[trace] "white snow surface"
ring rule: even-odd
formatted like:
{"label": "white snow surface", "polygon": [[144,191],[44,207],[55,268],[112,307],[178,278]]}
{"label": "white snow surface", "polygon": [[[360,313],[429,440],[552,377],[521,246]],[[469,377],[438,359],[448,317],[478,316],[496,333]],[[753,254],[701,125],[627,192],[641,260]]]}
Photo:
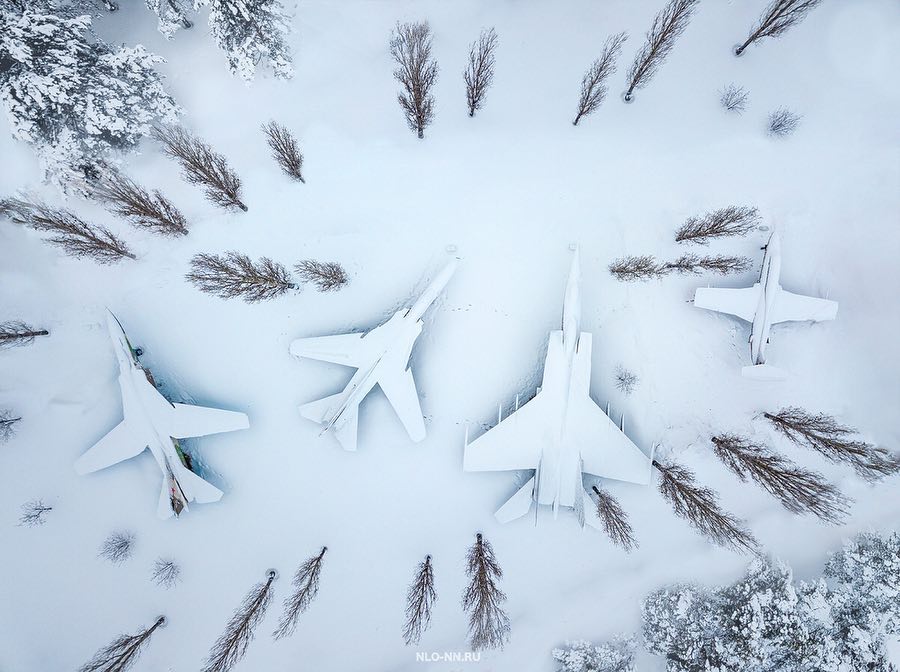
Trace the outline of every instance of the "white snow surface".
{"label": "white snow surface", "polygon": [[[75,669],[115,636],[167,616],[134,670],[196,670],[244,594],[273,566],[281,572],[270,611],[238,670],[554,670],[550,651],[568,639],[601,640],[639,627],[639,602],[652,588],[671,581],[725,582],[740,576],[748,559],[710,545],[673,514],[652,486],[609,485],[631,516],[641,547],[628,556],[570,515],[498,525],[492,513],[521,483],[508,473],[462,473],[464,427],[477,436],[518,393],[527,399],[539,382],[546,333],[558,327],[571,243],[581,245],[584,331],[593,332],[593,395],[647,453],[654,442],[688,466],[749,524],[767,551],[792,564],[799,579],[819,574],[827,553],[855,531],[895,529],[900,508],[897,477],[872,487],[840,467],[777,440],[755,415],[787,404],[832,413],[880,445],[897,448],[900,214],[900,6],[892,0],[830,0],[781,38],[754,45],[739,60],[729,53],[758,17],[762,1],[705,2],[655,78],[626,106],[619,98],[628,65],[662,0],[342,2],[290,5],[296,77],[285,83],[262,71],[250,88],[230,75],[202,20],[167,43],[141,2],[127,3],[96,26],[110,42],[140,43],[169,59],[163,68],[186,125],[226,155],[244,181],[248,213],[226,213],[207,203],[151,141],[125,165],[147,187],[162,188],[191,220],[190,236],[172,241],[130,228],[95,205],[70,198],[68,206],[124,235],[140,256],[110,267],[66,258],[32,231],[0,222],[0,319],[23,318],[52,332],[31,346],[0,352],[0,404],[24,416],[15,438],[0,447],[0,669],[11,672]],[[740,377],[748,358],[748,326],[689,305],[697,286],[746,286],[755,280],[766,232],[713,243],[709,252],[751,255],[758,265],[743,276],[686,278],[622,285],[605,270],[610,260],[626,254],[679,255],[673,232],[686,217],[731,204],[756,206],[784,240],[784,289],[839,300],[841,312],[834,323],[782,325],[768,352],[791,371],[786,382],[762,383]],[[155,518],[159,471],[148,453],[92,476],[76,476],[72,463],[122,418],[115,359],[104,325],[105,305],[114,310],[171,398],[248,412],[251,429],[191,442],[226,495],[218,504],[198,505],[178,521]],[[414,445],[380,392],[362,404],[358,453],[348,453],[298,414],[298,405],[340,390],[351,374],[347,368],[292,359],[287,347],[294,338],[371,328],[416,294],[443,264],[450,244],[462,261],[443,298],[432,307],[412,358],[429,437]],[[790,514],[753,484],[742,484],[715,461],[706,438],[716,430],[749,431],[837,481],[856,502],[847,524],[835,527]],[[342,262],[353,277],[338,294],[303,291],[255,306],[205,295],[183,280],[192,254],[235,250],[291,264],[307,257]],[[415,651],[466,651],[464,554],[479,529],[491,541],[502,566],[513,635],[503,651],[484,652],[479,663],[416,663]],[[430,21],[437,61],[436,118],[422,142],[405,127],[386,43],[396,20]],[[292,638],[276,642],[270,637],[295,568],[323,545],[328,546],[319,594]],[[572,127],[580,80],[608,34],[631,33],[604,106]],[[406,590],[419,560],[433,554],[438,597],[431,626],[419,646],[405,647],[401,635]],[[499,34],[495,83],[474,120],[467,117],[462,76],[468,44],[492,24]],[[29,147],[10,139],[8,126],[0,139],[0,194],[26,188],[55,202]],[[296,131],[305,156],[306,185],[290,182],[271,159],[258,126],[272,118]],[[97,557],[101,541],[118,528],[136,533],[135,554],[119,567]],[[765,135],[766,116],[782,104],[804,116],[794,136],[775,140]],[[182,583],[167,591],[149,581],[157,556],[171,556],[182,565]],[[20,504],[39,496],[55,507],[42,528],[17,527]],[[739,117],[723,112],[718,91],[730,81],[750,89],[749,108]],[[612,376],[620,363],[641,377],[632,396],[617,392]],[[661,670],[662,660],[640,661],[641,670]]]}

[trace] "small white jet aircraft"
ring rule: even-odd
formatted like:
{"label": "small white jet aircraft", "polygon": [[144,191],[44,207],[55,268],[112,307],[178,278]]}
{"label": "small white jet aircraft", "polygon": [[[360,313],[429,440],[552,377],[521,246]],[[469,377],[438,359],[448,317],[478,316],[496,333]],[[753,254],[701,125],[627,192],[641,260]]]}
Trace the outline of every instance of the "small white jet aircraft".
{"label": "small white jet aircraft", "polygon": [[157,511],[160,518],[167,518],[187,510],[189,502],[204,503],[218,501],[224,493],[191,471],[189,459],[179,446],[178,438],[194,437],[249,428],[248,417],[243,413],[169,402],[156,388],[149,371],[143,368],[138,359],[138,352],[132,347],[116,317],[108,311],[107,323],[119,366],[119,382],[122,396],[124,419],[75,462],[75,469],[80,474],[94,472],[135,456],[148,447],[164,474]]}
{"label": "small white jet aircraft", "polygon": [[455,259],[445,266],[425,290],[412,307],[397,312],[385,323],[366,333],[352,333],[330,336],[297,339],[290,344],[290,353],[296,357],[312,359],[339,364],[358,369],[342,392],[300,406],[300,412],[303,417],[324,425],[322,434],[332,429],[335,437],[345,450],[355,451],[357,447],[358,419],[358,406],[377,383],[392,405],[412,440],[419,443],[427,435],[413,375],[408,363],[413,346],[423,328],[422,316],[444,288],[453,274],[457,263]]}
{"label": "small white jet aircraft", "polygon": [[785,372],[766,363],[765,353],[772,325],[789,321],[808,321],[817,322],[835,319],[839,303],[829,300],[795,294],[782,289],[779,283],[781,268],[781,245],[778,233],[773,231],[766,246],[759,281],[749,288],[697,288],[693,302],[695,306],[732,315],[752,324],[749,341],[752,366],[742,367],[742,375],[759,380],[783,380],[786,376]]}
{"label": "small white jet aircraft", "polygon": [[536,396],[484,434],[469,444],[467,435],[464,456],[464,471],[536,470],[534,476],[511,497],[494,515],[501,522],[509,522],[528,513],[533,502],[551,506],[555,519],[561,506],[574,508],[580,523],[600,528],[601,522],[583,483],[583,472],[600,477],[642,484],[650,483],[651,461],[612,421],[590,397],[592,337],[590,333],[580,331],[580,286],[578,253],[576,249],[567,284],[562,319],[562,329],[550,333],[542,383]]}

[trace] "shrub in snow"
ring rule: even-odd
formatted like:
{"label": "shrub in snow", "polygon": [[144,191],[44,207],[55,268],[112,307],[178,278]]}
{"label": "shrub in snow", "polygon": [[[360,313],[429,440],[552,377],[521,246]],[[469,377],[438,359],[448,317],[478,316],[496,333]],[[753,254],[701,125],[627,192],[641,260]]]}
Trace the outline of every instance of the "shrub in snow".
{"label": "shrub in snow", "polygon": [[160,558],[155,561],[151,577],[155,584],[168,589],[174,587],[180,578],[181,570],[180,566],[174,561],[169,559]]}
{"label": "shrub in snow", "polygon": [[842,462],[851,465],[860,476],[870,481],[876,481],[887,476],[900,472],[900,456],[891,453],[885,449],[859,439],[857,430],[839,423],[834,417],[821,413],[813,413],[797,407],[787,407],[775,413],[764,413],[763,417],[770,421],[776,430],[795,444],[814,450],[833,462]]}
{"label": "shrub in snow", "polygon": [[749,93],[744,88],[733,84],[729,84],[720,92],[720,103],[726,111],[741,114],[746,108],[747,102],[749,98]]}
{"label": "shrub in snow", "polygon": [[36,337],[49,335],[48,330],[36,329],[22,321],[16,320],[0,323],[0,349],[28,345],[32,343]]}
{"label": "shrub in snow", "polygon": [[0,100],[5,108],[14,137],[34,145],[49,178],[63,188],[77,186],[84,180],[95,177],[109,150],[131,150],[157,121],[174,121],[178,108],[164,89],[161,76],[153,69],[162,59],[146,51],[142,46],[115,48],[96,38],[89,38],[90,16],[71,16],[42,13],[29,8],[22,12],[0,11]]}
{"label": "shrub in snow", "polygon": [[291,281],[287,271],[283,265],[263,256],[256,264],[246,255],[232,251],[222,256],[211,254],[197,254],[191,260],[191,271],[184,277],[204,292],[216,295],[222,298],[242,298],[247,304],[275,298],[296,287]]}
{"label": "shrub in snow", "polygon": [[404,641],[407,645],[418,644],[424,631],[428,629],[430,624],[432,608],[436,598],[432,561],[431,555],[427,555],[419,565],[413,582],[408,589],[406,607],[406,619],[403,630]]}
{"label": "shrub in snow", "polygon": [[639,379],[637,375],[620,364],[616,368],[614,376],[616,388],[624,394],[629,395],[636,389]]}
{"label": "shrub in snow", "polygon": [[6,216],[12,221],[49,234],[47,242],[62,248],[66,254],[76,257],[86,257],[102,264],[114,263],[124,258],[136,259],[124,241],[118,238],[104,226],[88,224],[69,210],[52,208],[41,203],[33,203],[18,199],[8,199],[0,201],[0,215]]}
{"label": "shrub in snow", "polygon": [[226,158],[213,150],[210,146],[181,128],[175,127],[154,129],[154,137],[162,143],[164,152],[178,161],[181,165],[185,179],[189,182],[204,187],[207,199],[218,206],[225,208],[237,208],[245,212],[249,209],[241,200],[241,180],[229,165]]}
{"label": "shrub in snow", "polygon": [[114,532],[105,540],[100,549],[99,555],[116,564],[120,564],[131,557],[135,538],[132,532]]}
{"label": "shrub in snow", "polygon": [[728,206],[707,213],[700,217],[689,217],[677,231],[675,238],[676,242],[694,243],[704,245],[708,244],[712,238],[744,236],[757,227],[761,219],[757,208],[744,206]]}
{"label": "shrub in snow", "polygon": [[97,652],[91,660],[80,668],[78,672],[124,672],[134,664],[153,633],[159,628],[165,626],[166,616],[159,616],[153,625],[133,635],[121,635],[109,645]]}
{"label": "shrub in snow", "polygon": [[287,128],[274,121],[269,122],[261,127],[266,136],[267,142],[276,161],[285,173],[304,184],[306,182],[302,174],[303,157],[299,150],[296,140]]}
{"label": "shrub in snow", "polygon": [[510,630],[510,620],[501,605],[506,599],[506,595],[499,589],[497,582],[502,576],[502,571],[495,557],[491,544],[478,532],[475,544],[468,550],[466,564],[466,573],[470,581],[463,595],[462,605],[469,617],[469,642],[472,649],[501,648],[508,639]]}
{"label": "shrub in snow", "polygon": [[559,664],[557,672],[634,672],[634,660],[635,642],[633,638],[620,637],[612,642],[595,645],[590,642],[582,640],[567,643],[565,648],[556,648],[552,652],[553,657]]}
{"label": "shrub in snow", "polygon": [[132,225],[166,236],[182,236],[188,233],[186,218],[158,189],[151,193],[121,172],[113,170],[106,173],[90,190],[90,196],[101,202],[113,213],[128,220]]}
{"label": "shrub in snow", "polygon": [[767,126],[767,130],[770,135],[777,137],[785,137],[793,133],[797,128],[802,117],[795,113],[784,107],[780,107],[771,113],[768,118]]}
{"label": "shrub in snow", "polygon": [[270,65],[277,78],[290,78],[294,73],[286,37],[286,21],[281,4],[276,0],[194,0],[194,8],[209,7],[209,22],[210,31],[218,46],[226,55],[230,71],[249,83],[254,79],[257,67],[261,62]]}
{"label": "shrub in snow", "polygon": [[44,516],[51,511],[53,507],[47,505],[41,500],[33,500],[22,505],[22,513],[19,520],[19,524],[23,526],[32,527],[43,525],[46,521]]}
{"label": "shrub in snow", "polygon": [[608,91],[607,80],[616,70],[616,61],[627,38],[627,33],[621,32],[617,34],[607,38],[600,58],[594,61],[583,77],[578,109],[572,124],[577,126],[582,117],[591,114],[601,105]]}
{"label": "shrub in snow", "polygon": [[322,547],[321,551],[316,555],[306,560],[298,569],[293,578],[293,592],[284,600],[284,610],[278,626],[273,635],[276,640],[294,633],[300,616],[309,606],[315,598],[319,589],[319,583],[323,560],[328,547]]}
{"label": "shrub in snow", "polygon": [[623,97],[626,102],[632,102],[635,89],[643,88],[653,76],[672,49],[676,40],[685,30],[700,0],[669,0],[665,7],[656,15],[646,36],[646,41],[636,55],[628,74],[628,87]]}
{"label": "shrub in snow", "polygon": [[761,39],[768,37],[777,37],[802,20],[811,9],[818,5],[821,0],[772,0],[744,42],[735,48],[734,52],[736,56],[740,56],[748,46]]}
{"label": "shrub in snow", "polygon": [[8,409],[0,409],[0,442],[6,442],[12,437],[15,432],[15,424],[21,421],[21,417],[14,416],[14,414]]}
{"label": "shrub in snow", "polygon": [[494,28],[481,30],[478,41],[470,45],[467,67],[463,74],[466,87],[466,93],[469,117],[473,117],[476,111],[482,108],[487,90],[493,82],[495,58],[494,53],[497,42],[497,36]]}
{"label": "shrub in snow", "polygon": [[434,113],[434,98],[431,91],[437,77],[438,67],[431,55],[432,41],[430,28],[427,22],[397,24],[390,42],[390,51],[397,67],[393,73],[395,78],[401,85],[402,89],[398,96],[398,101],[404,113],[409,128],[417,133],[417,138],[424,139],[424,129],[432,122]]}
{"label": "shrub in snow", "polygon": [[256,585],[245,597],[240,607],[234,612],[223,633],[214,644],[206,661],[203,672],[227,672],[243,658],[254,636],[255,629],[263,619],[272,598],[272,584],[279,574],[274,570],[269,570],[266,575],[266,580]]}
{"label": "shrub in snow", "polygon": [[347,274],[341,265],[335,262],[321,262],[311,259],[307,259],[295,265],[294,270],[301,281],[307,283],[314,283],[319,292],[335,291],[344,286],[348,281]]}

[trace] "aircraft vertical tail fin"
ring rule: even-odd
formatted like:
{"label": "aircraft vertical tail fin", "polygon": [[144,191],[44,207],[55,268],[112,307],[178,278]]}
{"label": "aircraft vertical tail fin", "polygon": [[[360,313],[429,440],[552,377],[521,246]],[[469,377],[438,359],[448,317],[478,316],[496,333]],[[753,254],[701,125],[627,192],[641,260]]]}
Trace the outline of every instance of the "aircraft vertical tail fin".
{"label": "aircraft vertical tail fin", "polygon": [[511,497],[507,501],[494,515],[500,523],[505,523],[521,517],[527,514],[530,509],[534,496],[535,477],[533,477]]}

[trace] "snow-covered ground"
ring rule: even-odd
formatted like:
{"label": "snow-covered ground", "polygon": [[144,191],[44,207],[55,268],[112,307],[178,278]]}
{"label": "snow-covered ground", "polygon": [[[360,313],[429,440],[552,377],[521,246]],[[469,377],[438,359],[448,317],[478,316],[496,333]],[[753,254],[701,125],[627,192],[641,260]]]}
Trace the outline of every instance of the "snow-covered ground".
{"label": "snow-covered ground", "polygon": [[[659,73],[629,106],[619,100],[626,69],[661,1],[497,2],[412,2],[302,2],[291,8],[296,77],[287,83],[261,75],[250,88],[230,76],[202,21],[169,44],[156,34],[153,17],[137,1],[97,23],[109,41],[140,42],[166,57],[167,84],[185,111],[182,122],[227,156],[244,181],[248,213],[225,213],[210,204],[149,141],[127,164],[134,178],[165,191],[190,218],[190,236],[172,241],[132,229],[92,204],[72,199],[68,205],[131,240],[140,258],[109,267],[68,259],[26,229],[0,223],[0,319],[23,318],[52,332],[32,346],[0,352],[0,403],[25,417],[12,441],[0,447],[0,669],[11,672],[74,669],[120,632],[169,616],[135,670],[195,670],[246,591],[272,566],[281,572],[270,613],[238,670],[553,670],[550,650],[570,638],[603,639],[638,627],[640,598],[668,581],[723,582],[740,576],[747,558],[711,546],[672,513],[653,487],[610,485],[632,518],[641,548],[628,556],[569,515],[498,525],[491,514],[520,483],[512,473],[462,473],[463,435],[496,421],[497,406],[534,393],[549,329],[558,328],[572,242],[581,245],[585,329],[594,333],[593,393],[642,449],[672,453],[721,494],[724,506],[745,518],[768,552],[791,563],[800,578],[818,575],[827,553],[858,529],[894,530],[900,508],[897,477],[872,488],[846,470],[777,441],[789,456],[830,476],[856,501],[851,518],[839,528],[791,515],[754,485],[740,483],[715,461],[706,439],[713,430],[751,431],[775,441],[756,413],[790,404],[834,414],[880,445],[898,447],[900,224],[900,8],[894,0],[828,0],[782,38],[752,46],[740,60],[729,53],[763,9],[762,1],[705,2]],[[768,358],[792,374],[784,383],[761,383],[740,378],[748,362],[748,326],[688,304],[697,285],[746,286],[754,282],[766,233],[712,244],[710,251],[751,256],[758,265],[744,275],[619,284],[605,267],[622,254],[679,255],[673,232],[687,217],[729,204],[754,205],[783,236],[784,288],[841,302],[836,322],[775,327]],[[159,470],[149,453],[92,476],[76,477],[72,463],[122,417],[115,360],[104,322],[104,305],[115,311],[156,377],[173,397],[248,412],[252,428],[192,443],[227,495],[176,520],[156,519]],[[298,414],[297,405],[341,389],[351,370],[289,357],[291,339],[373,327],[414,296],[444,263],[451,245],[462,261],[443,298],[432,308],[412,359],[429,431],[426,441],[413,445],[380,392],[362,404],[359,452],[349,454]],[[304,291],[255,306],[203,295],[183,279],[193,253],[234,250],[291,264],[304,258],[340,261],[353,277],[336,295]],[[466,651],[464,554],[479,529],[492,542],[503,570],[513,634],[505,650],[485,653],[478,664],[416,663],[415,651]],[[436,118],[422,142],[406,129],[396,100],[387,40],[396,20],[429,20],[439,65]],[[276,642],[269,636],[295,567],[327,544],[320,594],[292,638]],[[572,126],[581,77],[609,33],[630,32],[608,99],[597,113]],[[405,647],[400,634],[406,590],[418,562],[429,552],[434,558],[438,598],[431,627],[418,647]],[[495,83],[476,118],[467,117],[462,75],[469,43],[492,24],[500,35]],[[273,118],[297,132],[305,157],[306,186],[289,181],[270,158],[259,125]],[[43,193],[32,151],[1,133],[0,194],[27,188]],[[136,554],[121,567],[96,557],[103,539],[118,528],[136,532]],[[765,136],[766,115],[781,104],[804,115],[796,134],[779,141]],[[160,554],[181,562],[183,581],[168,592],[150,582],[150,568]],[[750,90],[750,106],[741,116],[727,115],[718,104],[718,91],[731,81]],[[39,497],[55,506],[43,528],[16,527],[21,503]],[[612,374],[619,363],[639,374],[640,384],[629,398],[616,391]]]}

